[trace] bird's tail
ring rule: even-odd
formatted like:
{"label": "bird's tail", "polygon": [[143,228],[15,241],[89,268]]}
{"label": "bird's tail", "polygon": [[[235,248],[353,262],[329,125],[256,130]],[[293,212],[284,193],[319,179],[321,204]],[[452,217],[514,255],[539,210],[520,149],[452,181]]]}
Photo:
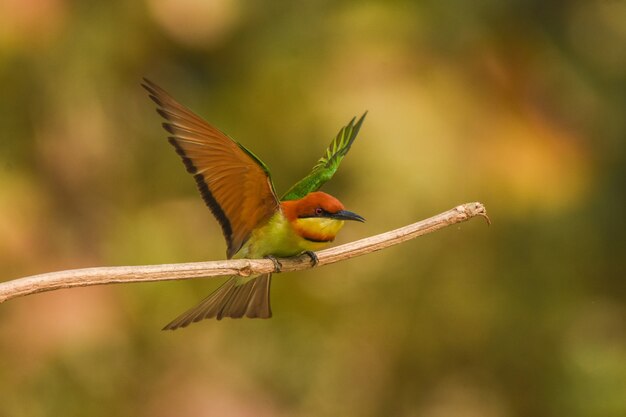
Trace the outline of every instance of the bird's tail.
{"label": "bird's tail", "polygon": [[194,322],[209,318],[216,318],[220,321],[223,317],[240,318],[244,316],[251,318],[270,318],[272,314],[270,306],[270,292],[271,274],[264,274],[254,277],[248,277],[244,278],[236,276],[231,278],[196,306],[187,311],[165,326],[162,330],[174,330],[181,327],[185,327]]}

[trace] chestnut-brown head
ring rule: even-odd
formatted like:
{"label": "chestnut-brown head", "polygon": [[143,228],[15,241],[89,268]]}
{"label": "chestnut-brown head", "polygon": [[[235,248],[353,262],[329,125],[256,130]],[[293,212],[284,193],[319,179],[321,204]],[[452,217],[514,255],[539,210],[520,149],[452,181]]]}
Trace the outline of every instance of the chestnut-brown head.
{"label": "chestnut-brown head", "polygon": [[316,191],[308,194],[301,199],[281,202],[281,207],[285,216],[290,222],[298,234],[305,239],[315,242],[331,242],[343,225],[345,220],[352,220],[364,222],[364,218],[355,213],[345,210],[343,204],[333,196],[323,192]]}

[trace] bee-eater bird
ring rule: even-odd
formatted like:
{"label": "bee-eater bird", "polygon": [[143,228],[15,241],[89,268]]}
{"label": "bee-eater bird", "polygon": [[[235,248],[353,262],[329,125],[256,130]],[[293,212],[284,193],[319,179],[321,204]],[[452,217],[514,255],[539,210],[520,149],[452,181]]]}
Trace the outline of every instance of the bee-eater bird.
{"label": "bee-eater bird", "polygon": [[[341,202],[332,196],[317,190],[332,177],[357,136],[366,114],[355,123],[355,118],[342,128],[309,174],[288,190],[281,199],[277,198],[268,168],[257,156],[172,98],[168,93],[151,81],[144,79],[143,86],[157,105],[157,111],[166,121],[162,126],[171,135],[168,139],[180,156],[188,172],[192,174],[202,197],[220,225],[227,244],[227,258],[269,258],[273,260],[278,271],[281,267],[274,257],[291,257],[307,252],[315,265],[317,259],[312,251],[318,250],[332,242],[346,220],[364,221],[363,217],[346,210]],[[197,305],[179,316],[163,328],[173,330],[207,318],[264,318],[271,318],[270,297],[271,273],[247,277],[234,276]]]}

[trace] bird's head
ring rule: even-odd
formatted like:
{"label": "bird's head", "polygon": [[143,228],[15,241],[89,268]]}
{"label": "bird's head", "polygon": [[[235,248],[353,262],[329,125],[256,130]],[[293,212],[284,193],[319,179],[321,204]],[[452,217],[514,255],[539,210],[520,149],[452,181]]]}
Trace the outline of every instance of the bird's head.
{"label": "bird's head", "polygon": [[284,214],[291,223],[295,231],[302,237],[307,240],[314,242],[324,243],[333,241],[338,232],[343,225],[345,220],[352,220],[364,222],[364,218],[355,213],[345,210],[343,204],[334,197],[323,192],[311,192],[301,199],[282,202],[281,206]]}

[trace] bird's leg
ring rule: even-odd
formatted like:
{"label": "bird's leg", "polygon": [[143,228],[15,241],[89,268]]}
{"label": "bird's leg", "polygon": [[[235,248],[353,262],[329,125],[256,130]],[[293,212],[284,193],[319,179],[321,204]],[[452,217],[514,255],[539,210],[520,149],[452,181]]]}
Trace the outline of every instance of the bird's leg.
{"label": "bird's leg", "polygon": [[277,258],[271,255],[267,255],[263,258],[271,260],[274,265],[275,271],[273,272],[277,273],[281,272],[282,268],[282,264],[277,260]]}
{"label": "bird's leg", "polygon": [[307,250],[303,252],[303,253],[309,256],[311,260],[311,264],[313,268],[314,267],[319,263],[319,260],[317,256],[313,251]]}

